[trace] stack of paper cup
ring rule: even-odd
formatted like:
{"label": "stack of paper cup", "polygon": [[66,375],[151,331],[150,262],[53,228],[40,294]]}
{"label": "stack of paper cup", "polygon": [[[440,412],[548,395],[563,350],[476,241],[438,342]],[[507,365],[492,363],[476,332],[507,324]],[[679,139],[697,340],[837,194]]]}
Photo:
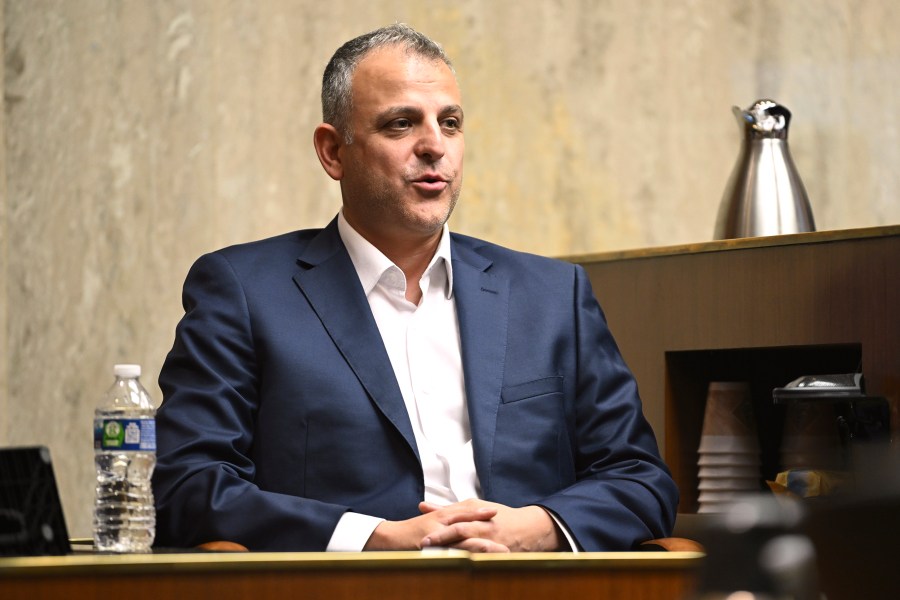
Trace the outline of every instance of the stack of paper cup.
{"label": "stack of paper cup", "polygon": [[796,401],[788,404],[786,411],[784,435],[781,446],[781,462],[783,470],[809,469],[818,470],[836,469],[841,467],[841,453],[840,440],[833,406],[829,403],[812,401]]}
{"label": "stack of paper cup", "polygon": [[699,454],[699,513],[721,512],[742,495],[760,490],[760,466],[759,445],[749,386],[746,382],[711,382],[708,389]]}

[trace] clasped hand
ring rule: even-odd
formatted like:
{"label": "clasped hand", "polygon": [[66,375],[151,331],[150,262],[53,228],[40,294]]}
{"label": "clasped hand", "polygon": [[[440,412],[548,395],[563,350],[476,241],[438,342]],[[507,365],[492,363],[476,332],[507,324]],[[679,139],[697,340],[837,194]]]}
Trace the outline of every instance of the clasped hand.
{"label": "clasped hand", "polygon": [[365,546],[365,550],[403,550],[442,547],[460,549],[472,552],[509,552],[554,551],[560,548],[560,533],[556,524],[544,508],[533,506],[516,508],[476,499],[470,499],[446,506],[441,506],[425,502],[419,504],[421,515],[402,521],[385,521],[378,525]]}

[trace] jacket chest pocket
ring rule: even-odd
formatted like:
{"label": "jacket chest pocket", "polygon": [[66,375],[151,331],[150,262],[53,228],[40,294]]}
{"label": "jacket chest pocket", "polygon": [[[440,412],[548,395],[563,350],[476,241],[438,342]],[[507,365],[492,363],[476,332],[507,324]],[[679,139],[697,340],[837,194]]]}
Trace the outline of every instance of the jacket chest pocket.
{"label": "jacket chest pocket", "polygon": [[564,404],[564,377],[550,376],[523,383],[504,387],[501,392],[501,401],[498,412],[491,469],[498,501],[520,506],[539,499],[568,485],[574,477],[570,447],[566,428]]}
{"label": "jacket chest pocket", "polygon": [[550,376],[519,384],[504,387],[501,392],[501,404],[509,404],[525,400],[537,399],[546,396],[559,395],[558,401],[562,401],[563,385],[563,376]]}

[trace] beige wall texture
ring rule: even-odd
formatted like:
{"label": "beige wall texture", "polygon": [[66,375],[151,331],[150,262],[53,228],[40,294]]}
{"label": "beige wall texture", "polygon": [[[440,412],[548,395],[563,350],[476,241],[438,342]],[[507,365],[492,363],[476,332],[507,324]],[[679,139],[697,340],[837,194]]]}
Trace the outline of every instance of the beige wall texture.
{"label": "beige wall texture", "polygon": [[457,65],[467,116],[466,185],[451,227],[527,251],[557,256],[710,240],[719,200],[738,150],[738,129],[730,108],[770,96],[794,111],[790,144],[821,230],[900,223],[900,103],[900,6],[893,0],[621,0],[356,2],[305,0],[5,0],[2,10],[5,109],[0,119],[0,193],[0,445],[46,443],[54,454],[69,525],[74,535],[89,535],[92,494],[91,420],[93,406],[110,382],[113,362],[143,363],[147,385],[160,400],[156,379],[181,311],[180,287],[189,266],[199,253],[297,228],[325,225],[339,208],[339,189],[320,169],[311,147],[311,131],[320,119],[318,97],[321,72],[331,53],[347,38],[394,21],[408,22],[443,43]]}

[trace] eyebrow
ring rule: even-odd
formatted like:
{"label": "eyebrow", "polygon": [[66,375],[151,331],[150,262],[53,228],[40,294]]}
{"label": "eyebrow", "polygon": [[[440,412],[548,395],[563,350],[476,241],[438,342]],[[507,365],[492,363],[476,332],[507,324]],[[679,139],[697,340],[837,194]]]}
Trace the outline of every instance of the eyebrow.
{"label": "eyebrow", "polygon": [[[398,117],[406,115],[412,115],[418,117],[422,117],[423,111],[418,107],[402,105],[389,108],[376,115],[376,122],[381,123],[392,119]],[[438,112],[439,115],[444,116],[450,114],[457,114],[462,120],[464,117],[464,112],[461,106],[456,104],[443,106]]]}
{"label": "eyebrow", "polygon": [[464,121],[464,112],[461,106],[456,104],[444,106],[439,113],[441,115],[445,115],[454,114],[458,115],[460,121]]}

